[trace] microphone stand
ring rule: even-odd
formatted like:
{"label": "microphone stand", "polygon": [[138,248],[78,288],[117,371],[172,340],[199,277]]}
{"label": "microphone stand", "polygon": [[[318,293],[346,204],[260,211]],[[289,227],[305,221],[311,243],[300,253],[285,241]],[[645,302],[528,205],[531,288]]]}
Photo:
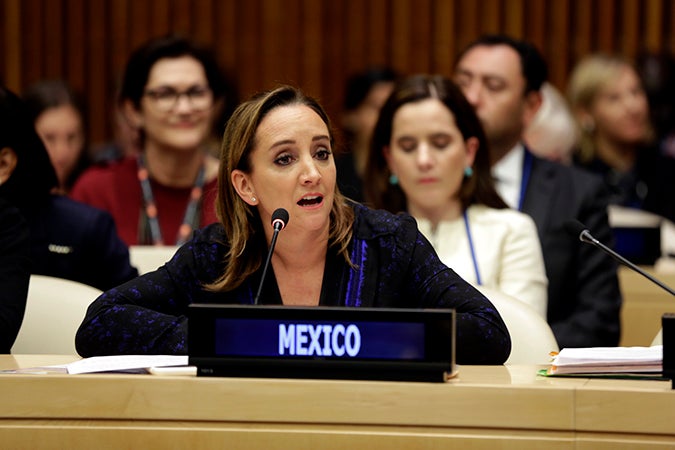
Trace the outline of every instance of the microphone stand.
{"label": "microphone stand", "polygon": [[253,304],[257,305],[261,294],[266,275],[276,243],[277,237],[280,231],[285,228],[286,224],[288,223],[289,217],[288,211],[282,208],[277,208],[272,215],[271,222],[274,230],[267,256],[263,269],[262,276]]}
{"label": "microphone stand", "polygon": [[614,251],[593,237],[588,230],[584,230],[580,233],[579,237],[581,241],[595,245],[621,263],[625,265],[651,281],[675,297],[675,291],[636,265]]}
{"label": "microphone stand", "polygon": [[[665,313],[662,317],[662,335],[663,343],[662,372],[663,376],[671,379],[671,389],[675,389],[675,314],[671,313]],[[579,238],[582,242],[589,243],[595,246],[611,256],[618,261],[651,281],[672,295],[675,295],[675,291],[628,260],[594,238],[587,229],[583,229],[579,234]],[[579,224],[574,227],[583,226]]]}
{"label": "microphone stand", "polygon": [[263,268],[262,277],[254,301],[254,305],[257,305],[261,294],[266,275],[271,259],[276,242],[281,227],[277,227],[275,224],[273,235],[271,241],[270,248],[267,254],[266,260]]}

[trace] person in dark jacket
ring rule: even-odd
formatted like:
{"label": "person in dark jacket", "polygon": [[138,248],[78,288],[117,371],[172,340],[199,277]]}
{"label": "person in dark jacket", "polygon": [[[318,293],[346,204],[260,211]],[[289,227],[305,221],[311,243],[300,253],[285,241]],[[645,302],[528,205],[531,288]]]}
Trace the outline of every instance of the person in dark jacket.
{"label": "person in dark jacket", "polygon": [[30,253],[32,264],[32,273],[74,280],[105,290],[138,276],[138,270],[131,265],[128,248],[118,236],[111,216],[105,212],[52,192],[58,183],[56,174],[43,143],[38,136],[23,101],[8,89],[0,86],[0,150],[0,180],[0,197],[12,204],[21,212],[30,229]]}
{"label": "person in dark jacket", "polygon": [[565,224],[573,220],[583,222],[597,239],[609,246],[614,246],[607,213],[609,194],[601,179],[593,174],[536,157],[523,142],[523,132],[538,111],[542,102],[541,88],[547,76],[547,68],[542,56],[532,44],[502,35],[487,35],[474,40],[460,53],[455,66],[455,79],[481,120],[489,142],[493,174],[498,192],[508,205],[530,215],[536,224],[542,248],[547,277],[549,281],[547,319],[561,348],[570,347],[616,346],[620,337],[620,312],[622,299],[619,288],[616,262],[598,249],[580,242],[578,237],[567,232]]}

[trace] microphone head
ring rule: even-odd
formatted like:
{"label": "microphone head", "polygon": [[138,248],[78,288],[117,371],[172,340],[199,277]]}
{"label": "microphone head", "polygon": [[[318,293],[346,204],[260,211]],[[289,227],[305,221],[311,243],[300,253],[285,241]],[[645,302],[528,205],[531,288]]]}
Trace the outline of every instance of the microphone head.
{"label": "microphone head", "polygon": [[597,242],[585,225],[577,220],[570,220],[564,224],[565,229],[571,234],[579,239],[580,241],[597,245]]}
{"label": "microphone head", "polygon": [[278,226],[278,230],[282,230],[287,224],[289,220],[289,215],[288,211],[283,208],[277,208],[273,213],[271,219],[271,223],[275,230]]}

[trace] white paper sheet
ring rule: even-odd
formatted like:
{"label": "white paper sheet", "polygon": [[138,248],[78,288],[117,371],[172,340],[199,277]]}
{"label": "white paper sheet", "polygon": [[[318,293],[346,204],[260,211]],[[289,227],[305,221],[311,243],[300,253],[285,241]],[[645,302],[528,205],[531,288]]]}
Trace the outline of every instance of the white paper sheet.
{"label": "white paper sheet", "polygon": [[153,367],[184,366],[188,366],[188,355],[177,356],[173,355],[117,355],[113,356],[104,356],[87,358],[65,365],[69,374],[77,374],[103,372],[120,371],[139,369],[145,369]]}

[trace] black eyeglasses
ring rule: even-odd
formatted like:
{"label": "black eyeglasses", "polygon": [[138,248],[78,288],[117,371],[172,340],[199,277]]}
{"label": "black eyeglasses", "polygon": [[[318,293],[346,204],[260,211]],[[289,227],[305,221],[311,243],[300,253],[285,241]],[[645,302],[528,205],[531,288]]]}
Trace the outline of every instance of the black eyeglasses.
{"label": "black eyeglasses", "polygon": [[185,91],[179,92],[172,88],[168,87],[163,87],[156,89],[152,89],[145,91],[144,95],[152,99],[156,107],[163,111],[169,111],[174,108],[182,96],[186,96],[192,108],[196,110],[204,110],[210,108],[213,103],[213,98],[211,88],[204,86],[194,86]]}

